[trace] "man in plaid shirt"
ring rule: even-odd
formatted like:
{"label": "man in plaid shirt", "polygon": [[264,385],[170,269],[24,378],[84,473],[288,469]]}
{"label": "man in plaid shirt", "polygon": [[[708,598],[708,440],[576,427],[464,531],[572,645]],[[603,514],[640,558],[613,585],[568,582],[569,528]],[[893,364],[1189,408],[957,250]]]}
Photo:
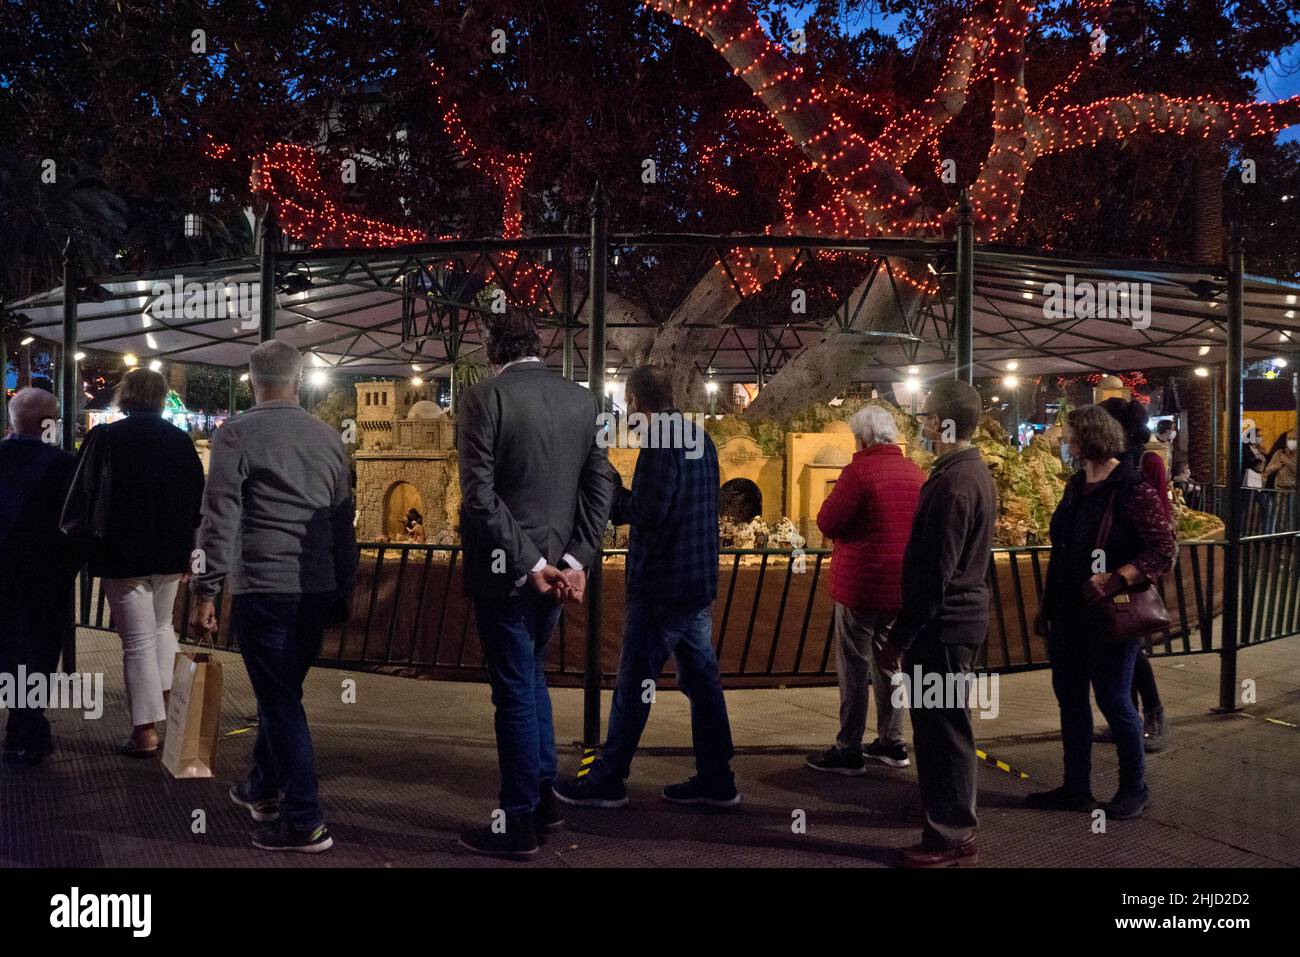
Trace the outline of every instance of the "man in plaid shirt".
{"label": "man in plaid shirt", "polygon": [[606,739],[600,759],[574,779],[553,784],[557,798],[573,805],[617,808],[629,803],[624,783],[655,697],[655,684],[670,653],[676,660],[678,685],[690,700],[697,773],[686,782],[665,787],[662,796],[670,802],[730,807],[741,802],[729,764],[734,750],[717,661],[712,645],[712,604],[716,596],[718,573],[718,469],[716,449],[705,431],[674,408],[671,371],[662,367],[640,366],[629,375],[626,384],[629,428],[644,432],[631,490],[616,489],[611,521],[630,525],[626,580],[627,591],[623,644]]}

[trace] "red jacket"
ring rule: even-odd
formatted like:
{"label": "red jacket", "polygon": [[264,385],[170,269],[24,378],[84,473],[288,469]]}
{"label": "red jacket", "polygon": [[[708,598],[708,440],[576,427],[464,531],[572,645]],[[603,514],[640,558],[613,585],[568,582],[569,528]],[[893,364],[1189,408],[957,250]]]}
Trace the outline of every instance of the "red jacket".
{"label": "red jacket", "polygon": [[894,445],[886,443],[858,451],[842,472],[820,510],[816,523],[824,536],[835,541],[831,568],[831,596],[834,601],[856,610],[895,614],[901,606],[901,584],[902,562],[925,474]]}

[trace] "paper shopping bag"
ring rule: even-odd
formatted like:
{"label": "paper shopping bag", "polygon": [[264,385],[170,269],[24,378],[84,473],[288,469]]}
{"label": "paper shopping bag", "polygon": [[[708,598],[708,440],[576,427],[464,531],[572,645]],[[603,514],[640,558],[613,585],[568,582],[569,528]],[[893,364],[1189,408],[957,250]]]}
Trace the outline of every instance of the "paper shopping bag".
{"label": "paper shopping bag", "polygon": [[168,709],[166,733],[162,753],[162,764],[175,778],[208,778],[214,776],[219,723],[220,719],[223,675],[222,666],[209,652],[183,651],[177,654]]}

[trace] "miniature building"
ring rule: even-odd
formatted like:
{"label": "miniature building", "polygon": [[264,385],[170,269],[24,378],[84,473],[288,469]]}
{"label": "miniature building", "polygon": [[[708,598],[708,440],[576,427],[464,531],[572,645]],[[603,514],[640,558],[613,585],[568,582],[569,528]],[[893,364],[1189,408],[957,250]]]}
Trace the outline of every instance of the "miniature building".
{"label": "miniature building", "polygon": [[407,382],[377,381],[356,384],[358,447],[354,455],[357,475],[357,534],[359,541],[452,542],[459,497],[454,444],[455,434],[451,420],[434,400],[436,384],[415,385]]}

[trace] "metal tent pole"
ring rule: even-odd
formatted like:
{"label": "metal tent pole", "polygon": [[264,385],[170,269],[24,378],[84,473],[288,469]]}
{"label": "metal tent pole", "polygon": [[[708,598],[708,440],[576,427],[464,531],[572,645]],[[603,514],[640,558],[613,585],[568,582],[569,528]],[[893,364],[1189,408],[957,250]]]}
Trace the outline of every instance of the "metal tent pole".
{"label": "metal tent pole", "polygon": [[78,297],[77,287],[78,251],[73,236],[69,235],[64,252],[63,337],[61,359],[61,385],[62,448],[69,452],[75,452],[75,426],[78,389],[76,381],[77,325]]}
{"label": "metal tent pole", "polygon": [[1242,471],[1243,337],[1244,257],[1241,230],[1235,223],[1232,228],[1228,261],[1227,385],[1226,408],[1227,418],[1227,481],[1225,519],[1227,544],[1224,568],[1224,591],[1221,646],[1219,711],[1237,711],[1237,651],[1240,623],[1241,551]]}
{"label": "metal tent pole", "polygon": [[260,316],[260,341],[265,342],[275,338],[276,332],[276,249],[280,233],[276,208],[275,204],[269,204],[262,223],[261,232]]}
{"label": "metal tent pole", "polygon": [[956,379],[973,384],[973,345],[974,233],[973,212],[967,191],[963,188],[958,207],[956,238],[956,284],[954,301],[956,370]]}
{"label": "metal tent pole", "polygon": [[[591,307],[587,364],[589,385],[600,409],[604,410],[606,351],[606,294],[608,251],[608,227],[606,201],[602,185],[598,180],[591,202],[590,278],[588,295]],[[602,568],[603,548],[598,544],[596,557],[589,572],[586,590],[589,597],[583,684],[583,745],[585,750],[595,749],[600,739],[600,709],[602,606]]]}
{"label": "metal tent pole", "polygon": [[[62,421],[62,448],[69,453],[75,452],[75,433],[79,388],[76,356],[78,348],[77,324],[78,302],[77,277],[79,265],[78,249],[74,237],[70,232],[64,251],[63,288],[63,336],[61,360],[61,379],[60,410]],[[66,622],[61,659],[61,671],[72,674],[76,669],[76,628],[74,619]],[[75,589],[75,583],[70,583],[69,588]],[[69,601],[69,611],[75,603]]]}
{"label": "metal tent pole", "polygon": [[564,320],[562,364],[562,374],[565,379],[573,381],[575,372],[575,348],[576,318],[573,314],[573,296],[574,274],[573,251],[571,247],[566,247],[564,254],[564,276],[562,308]]}

